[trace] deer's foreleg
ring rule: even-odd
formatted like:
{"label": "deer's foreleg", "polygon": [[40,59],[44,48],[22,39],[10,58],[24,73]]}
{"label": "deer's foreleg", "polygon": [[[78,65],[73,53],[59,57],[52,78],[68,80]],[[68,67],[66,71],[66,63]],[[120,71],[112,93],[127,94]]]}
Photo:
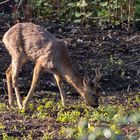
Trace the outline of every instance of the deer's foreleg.
{"label": "deer's foreleg", "polygon": [[60,93],[61,98],[63,106],[65,106],[65,96],[62,84],[62,79],[60,75],[58,75],[54,74],[54,76],[56,80]]}

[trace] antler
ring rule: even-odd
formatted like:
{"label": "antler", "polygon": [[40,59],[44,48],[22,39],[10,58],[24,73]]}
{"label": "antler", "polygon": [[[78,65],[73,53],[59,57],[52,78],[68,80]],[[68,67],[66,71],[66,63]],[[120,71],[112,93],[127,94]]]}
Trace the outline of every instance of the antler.
{"label": "antler", "polygon": [[95,71],[95,76],[94,83],[94,87],[95,93],[97,93],[97,89],[99,85],[98,85],[100,80],[102,76],[102,73],[100,72],[101,66],[100,68],[96,68]]}

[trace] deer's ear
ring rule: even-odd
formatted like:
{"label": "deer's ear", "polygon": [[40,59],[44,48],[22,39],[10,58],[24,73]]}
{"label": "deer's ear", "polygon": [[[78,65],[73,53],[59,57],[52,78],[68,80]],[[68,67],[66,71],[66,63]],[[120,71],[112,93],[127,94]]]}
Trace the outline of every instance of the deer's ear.
{"label": "deer's ear", "polygon": [[90,84],[90,77],[87,75],[85,75],[83,79],[83,83],[85,86]]}

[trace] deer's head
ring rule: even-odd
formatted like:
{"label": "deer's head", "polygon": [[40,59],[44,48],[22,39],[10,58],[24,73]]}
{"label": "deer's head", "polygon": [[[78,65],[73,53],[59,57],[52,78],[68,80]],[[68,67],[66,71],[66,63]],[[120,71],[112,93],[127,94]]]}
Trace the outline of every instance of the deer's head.
{"label": "deer's head", "polygon": [[89,76],[84,76],[83,82],[84,88],[84,98],[87,104],[93,107],[98,107],[99,105],[98,97],[99,93],[98,95],[99,91],[99,87],[98,85],[100,80],[102,76],[101,72],[100,74],[100,69],[97,69],[96,67],[95,72],[95,78],[92,84],[92,81],[91,83]]}

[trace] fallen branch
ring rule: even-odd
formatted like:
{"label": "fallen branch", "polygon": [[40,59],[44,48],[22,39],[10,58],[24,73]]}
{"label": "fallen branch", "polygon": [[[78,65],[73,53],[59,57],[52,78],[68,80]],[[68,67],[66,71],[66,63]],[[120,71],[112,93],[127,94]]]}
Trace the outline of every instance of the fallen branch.
{"label": "fallen branch", "polygon": [[124,66],[127,66],[133,64],[140,62],[140,60],[136,60],[138,61],[134,61],[129,63]]}
{"label": "fallen branch", "polygon": [[24,0],[20,0],[18,4],[16,12],[18,13],[18,11],[20,7],[23,3]]}
{"label": "fallen branch", "polygon": [[10,1],[11,0],[6,0],[2,2],[0,2],[0,6],[1,5]]}
{"label": "fallen branch", "polygon": [[131,38],[127,40],[126,41],[126,42],[131,41],[137,37],[137,36],[138,35],[134,36]]}

